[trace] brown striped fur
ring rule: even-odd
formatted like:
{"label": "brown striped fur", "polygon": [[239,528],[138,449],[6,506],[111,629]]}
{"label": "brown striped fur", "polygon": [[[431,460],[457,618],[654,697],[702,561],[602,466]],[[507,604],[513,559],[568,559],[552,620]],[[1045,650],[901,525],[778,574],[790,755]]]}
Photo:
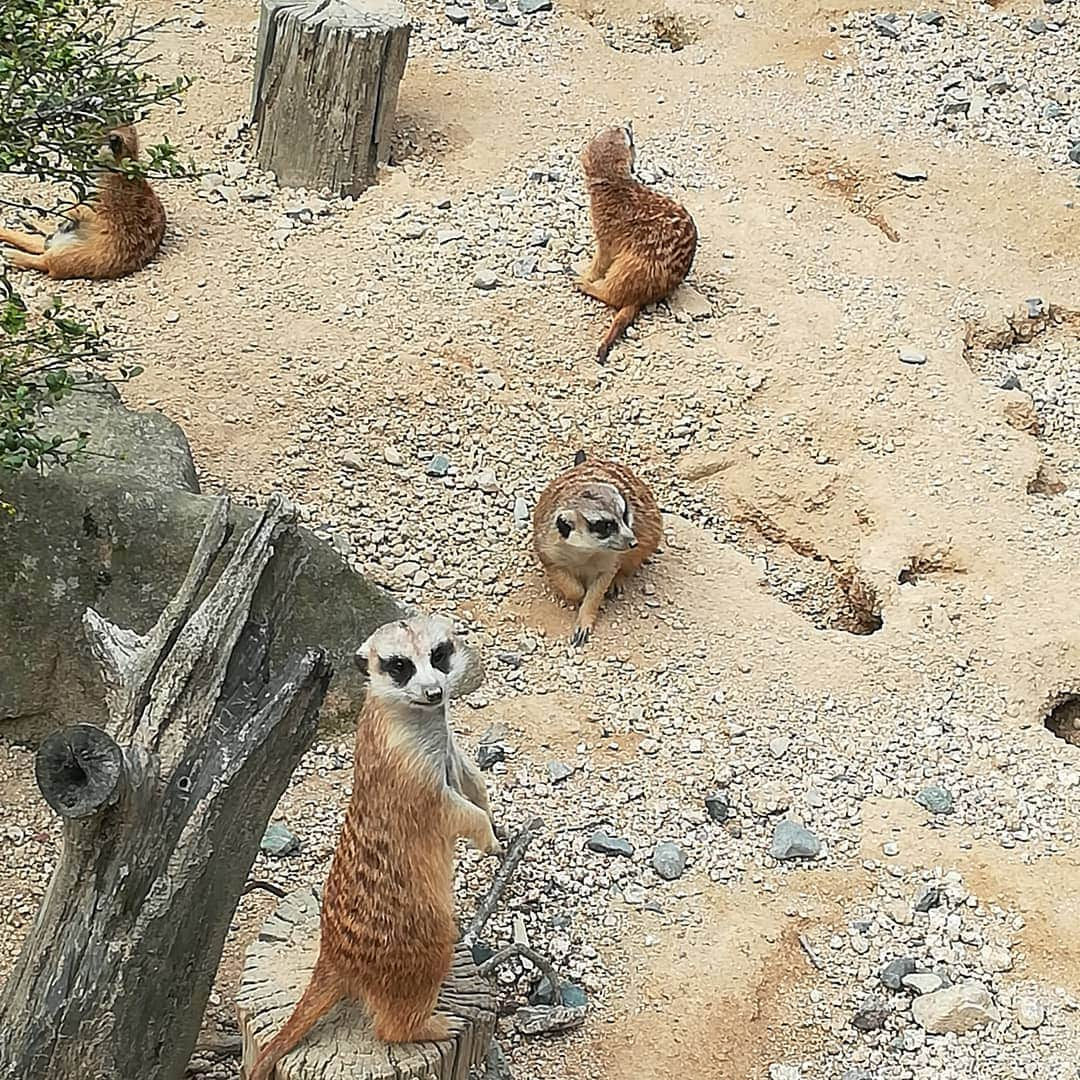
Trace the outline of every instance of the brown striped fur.
{"label": "brown striped fur", "polygon": [[[320,950],[308,988],[282,1030],[267,1044],[254,1065],[248,1080],[270,1080],[280,1058],[294,1048],[339,1000],[362,1001],[373,1019],[376,1037],[387,1042],[441,1041],[450,1035],[446,1019],[433,1014],[439,990],[450,968],[457,933],[452,893],[455,840],[462,835],[490,854],[501,850],[492,828],[484,782],[475,766],[457,748],[444,711],[451,681],[460,665],[458,649],[444,672],[431,664],[437,643],[454,640],[448,619],[420,616],[383,626],[370,637],[357,659],[372,678],[356,732],[353,790],[322,898]],[[387,657],[408,657],[414,664],[416,674],[403,684],[388,677]]]}
{"label": "brown striped fur", "polygon": [[[78,205],[66,212],[67,221],[49,236],[0,228],[0,243],[15,249],[4,252],[7,262],[13,266],[45,272],[52,279],[108,279],[121,277],[143,268],[159,250],[165,231],[165,212],[159,199],[145,179],[103,169],[94,197],[89,203]],[[108,153],[116,164],[138,158],[138,140],[135,128],[129,125],[112,130],[107,137]]]}
{"label": "brown striped fur", "polygon": [[698,236],[694,221],[683,206],[636,181],[632,176],[635,154],[631,129],[627,126],[610,128],[591,140],[582,155],[582,164],[591,203],[591,218],[598,250],[588,271],[574,283],[585,293],[616,309],[615,317],[597,352],[598,362],[605,362],[612,346],[645,305],[661,300],[673,292],[688,274],[696,252]]}
{"label": "brown striped fur", "polygon": [[[533,515],[533,544],[538,557],[555,589],[571,604],[580,607],[572,642],[582,646],[591,634],[605,595],[618,595],[630,575],[655,553],[664,536],[661,513],[649,488],[625,466],[609,460],[588,459],[580,452],[574,466],[551,481],[539,499]],[[609,537],[598,536],[594,530],[603,522],[615,522]]]}

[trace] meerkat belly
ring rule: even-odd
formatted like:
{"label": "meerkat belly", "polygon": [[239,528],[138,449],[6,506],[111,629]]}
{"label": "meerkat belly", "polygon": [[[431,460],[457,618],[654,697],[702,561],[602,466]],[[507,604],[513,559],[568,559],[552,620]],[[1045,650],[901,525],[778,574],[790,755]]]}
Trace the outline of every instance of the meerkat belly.
{"label": "meerkat belly", "polygon": [[57,229],[53,234],[46,238],[45,245],[46,250],[55,251],[77,242],[81,239],[79,231],[79,222],[67,218]]}

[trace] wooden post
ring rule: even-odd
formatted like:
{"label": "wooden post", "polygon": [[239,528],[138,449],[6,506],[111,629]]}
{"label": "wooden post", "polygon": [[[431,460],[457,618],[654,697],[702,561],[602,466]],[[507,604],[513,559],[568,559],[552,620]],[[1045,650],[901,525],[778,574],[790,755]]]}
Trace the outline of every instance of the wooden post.
{"label": "wooden post", "polygon": [[256,126],[256,153],[260,166],[275,173],[281,185],[319,190],[328,189],[339,195],[356,195],[375,182],[378,167],[388,160],[399,86],[406,65],[411,27],[401,0],[261,0],[251,119]]}
{"label": "wooden post", "polygon": [[[40,746],[36,761],[37,780],[46,801],[64,820],[64,847],[43,903],[0,1000],[0,1078],[14,1080],[180,1080],[190,1059],[232,916],[270,815],[313,736],[331,671],[321,652],[312,649],[272,679],[267,657],[283,592],[256,588],[269,564],[292,557],[275,553],[275,540],[293,527],[294,512],[276,496],[239,541],[227,566],[196,608],[212,565],[230,530],[227,499],[215,502],[181,588],[145,637],[115,626],[91,609],[85,613],[85,628],[106,682],[110,730],[80,723],[55,733]],[[271,566],[280,581],[291,581],[290,567]]]}
{"label": "wooden post", "polygon": [[[481,978],[464,943],[458,943],[451,972],[441,991],[437,1010],[450,1018],[454,1037],[446,1042],[388,1045],[375,1040],[368,1017],[359,1004],[345,1003],[336,1006],[292,1052],[281,1059],[276,1068],[276,1080],[469,1080],[472,1069],[485,1067],[495,1027],[495,1001],[485,981]],[[285,1023],[307,985],[318,954],[320,891],[309,887],[286,896],[249,948],[236,1002],[243,1041],[243,1067],[249,1071],[259,1051]]]}

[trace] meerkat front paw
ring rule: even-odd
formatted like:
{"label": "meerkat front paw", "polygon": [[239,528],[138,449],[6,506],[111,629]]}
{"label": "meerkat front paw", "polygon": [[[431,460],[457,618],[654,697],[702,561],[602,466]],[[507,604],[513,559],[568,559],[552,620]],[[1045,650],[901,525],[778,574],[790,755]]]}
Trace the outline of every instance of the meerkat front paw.
{"label": "meerkat front paw", "polygon": [[589,639],[591,634],[591,628],[582,625],[578,625],[575,630],[571,638],[571,644],[576,648],[583,647]]}

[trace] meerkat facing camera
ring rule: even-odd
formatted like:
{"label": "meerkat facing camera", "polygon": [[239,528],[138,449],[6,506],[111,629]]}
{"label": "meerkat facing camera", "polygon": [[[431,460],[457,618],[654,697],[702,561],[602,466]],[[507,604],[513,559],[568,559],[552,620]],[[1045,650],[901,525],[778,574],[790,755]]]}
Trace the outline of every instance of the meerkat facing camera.
{"label": "meerkat facing camera", "polygon": [[592,223],[597,249],[590,268],[575,283],[581,291],[616,309],[613,321],[598,350],[596,359],[604,364],[615,341],[645,305],[664,299],[684,280],[693,262],[698,242],[697,228],[689,212],[675,201],[646,187],[632,177],[635,155],[632,131],[629,125],[607,129],[592,140],[584,150],[581,161],[590,198]]}
{"label": "meerkat facing camera", "polygon": [[287,1023],[260,1053],[247,1080],[269,1080],[278,1061],[304,1038],[324,1015],[342,999],[363,1002],[373,1019],[376,1038],[386,1042],[438,1041],[450,1036],[447,1021],[433,1013],[439,990],[451,966],[457,931],[453,907],[453,861],[455,840],[462,835],[487,854],[498,854],[502,848],[494,835],[483,777],[456,747],[447,717],[448,693],[463,664],[449,619],[420,616],[383,625],[372,634],[357,653],[357,663],[371,678],[356,732],[353,790],[324,891],[319,954],[308,986]]}
{"label": "meerkat facing camera", "polygon": [[[66,219],[52,235],[24,233],[0,227],[0,242],[18,250],[5,252],[6,261],[17,267],[42,271],[54,279],[109,279],[124,276],[144,267],[158,251],[164,235],[166,220],[163,206],[148,182],[143,177],[129,176],[119,169],[104,166],[91,202],[77,205],[66,212]],[[103,156],[113,167],[137,159],[139,148],[135,127],[126,124],[107,133]]]}
{"label": "meerkat facing camera", "polygon": [[579,450],[573,467],[554,479],[543,492],[533,514],[533,546],[553,586],[570,604],[580,606],[572,643],[579,647],[589,639],[605,595],[618,595],[630,575],[655,553],[663,537],[663,519],[651,491],[631,470],[616,462],[588,458]]}

